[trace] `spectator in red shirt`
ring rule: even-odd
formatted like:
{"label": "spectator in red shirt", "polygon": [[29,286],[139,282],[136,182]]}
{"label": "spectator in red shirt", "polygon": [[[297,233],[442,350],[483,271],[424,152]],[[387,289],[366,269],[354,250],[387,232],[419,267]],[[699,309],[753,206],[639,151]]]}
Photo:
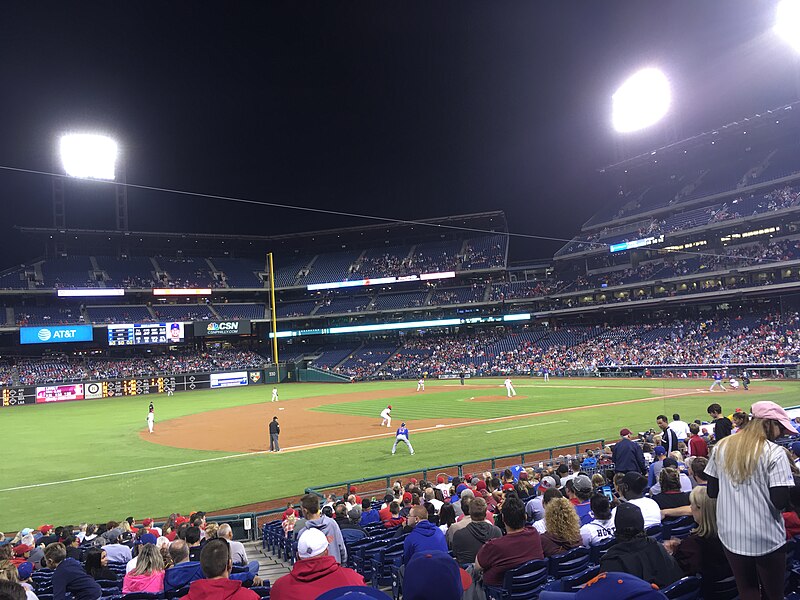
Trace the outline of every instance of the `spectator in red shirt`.
{"label": "spectator in red shirt", "polygon": [[705,440],[700,435],[700,427],[695,423],[691,423],[689,426],[690,436],[688,440],[688,450],[689,455],[694,456],[708,458],[708,446]]}
{"label": "spectator in red shirt", "polygon": [[505,572],[526,562],[531,560],[544,558],[540,536],[535,529],[525,527],[525,507],[522,501],[514,495],[510,495],[504,501],[501,510],[507,534],[502,537],[488,541],[478,552],[474,566],[476,571],[483,571],[483,581],[488,585],[497,586],[502,585]]}

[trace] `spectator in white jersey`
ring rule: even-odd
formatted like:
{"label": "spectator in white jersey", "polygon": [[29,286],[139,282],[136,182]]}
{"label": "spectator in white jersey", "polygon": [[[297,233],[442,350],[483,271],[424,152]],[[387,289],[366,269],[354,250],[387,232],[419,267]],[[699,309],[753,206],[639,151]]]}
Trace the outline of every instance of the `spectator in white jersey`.
{"label": "spectator in white jersey", "polygon": [[[719,536],[735,577],[740,598],[747,600],[751,598],[782,599],[786,566],[785,527],[781,512],[789,505],[789,488],[795,486],[787,452],[773,441],[782,435],[795,433],[791,420],[783,408],[773,402],[763,401],[752,405],[752,420],[736,435],[724,437],[716,446],[705,469],[708,480],[708,496],[718,499],[717,507]],[[741,522],[748,523],[747,527],[740,527]]]}
{"label": "spectator in white jersey", "polygon": [[596,492],[590,500],[590,504],[594,519],[580,528],[583,545],[588,547],[596,545],[609,539],[614,538],[616,529],[609,500],[602,492]]}

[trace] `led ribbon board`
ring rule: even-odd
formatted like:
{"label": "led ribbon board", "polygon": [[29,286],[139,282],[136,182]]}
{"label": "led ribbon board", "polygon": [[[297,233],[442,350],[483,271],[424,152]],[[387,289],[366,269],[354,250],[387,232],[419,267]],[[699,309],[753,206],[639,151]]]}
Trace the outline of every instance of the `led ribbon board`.
{"label": "led ribbon board", "polygon": [[[531,313],[518,314],[499,316],[487,316],[418,321],[399,323],[387,323],[366,325],[346,326],[300,330],[281,331],[276,334],[278,338],[298,337],[312,335],[358,333],[380,331],[391,331],[409,329],[421,329],[435,327],[443,327],[470,324],[498,322],[504,322],[530,320]],[[269,338],[275,337],[270,331]]]}
{"label": "led ribbon board", "polygon": [[401,283],[413,281],[422,281],[455,278],[455,272],[443,272],[439,273],[431,273],[415,275],[402,276],[394,277],[396,276],[377,278],[317,284],[311,284],[307,286],[307,290],[311,291],[333,289],[391,284],[392,283]]}

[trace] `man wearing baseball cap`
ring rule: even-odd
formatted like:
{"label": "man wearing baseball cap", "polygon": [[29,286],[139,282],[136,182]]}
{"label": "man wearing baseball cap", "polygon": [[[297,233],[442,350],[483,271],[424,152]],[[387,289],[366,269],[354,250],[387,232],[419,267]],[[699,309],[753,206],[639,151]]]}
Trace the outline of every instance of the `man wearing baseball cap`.
{"label": "man wearing baseball cap", "polygon": [[569,498],[577,513],[582,525],[591,522],[592,518],[590,500],[592,495],[593,487],[591,479],[586,474],[578,474],[572,481],[573,495]]}
{"label": "man wearing baseball cap", "polygon": [[668,598],[665,594],[658,590],[656,586],[627,573],[619,572],[604,572],[588,582],[584,587],[575,592],[561,592],[543,591],[539,596],[539,600],[604,600],[611,598],[618,600],[662,600]]}
{"label": "man wearing baseball cap", "polygon": [[544,514],[543,497],[545,492],[549,489],[556,487],[556,482],[554,478],[550,476],[544,476],[541,480],[536,490],[536,496],[527,502],[525,509],[527,522],[531,524],[544,518]]}
{"label": "man wearing baseball cap", "polygon": [[270,598],[274,600],[306,600],[310,598],[317,598],[320,594],[342,586],[365,586],[362,576],[353,570],[339,565],[333,557],[328,554],[329,543],[324,533],[319,529],[307,528],[301,533],[297,547],[297,560],[289,574],[278,579],[271,588]]}
{"label": "man wearing baseball cap", "polygon": [[648,487],[653,487],[658,481],[658,477],[663,466],[663,460],[667,454],[666,447],[659,445],[653,449],[654,460],[649,467],[648,472]]}
{"label": "man wearing baseball cap", "polygon": [[622,428],[620,432],[621,439],[614,446],[612,452],[612,456],[615,466],[615,473],[625,473],[633,471],[643,474],[647,472],[645,460],[641,446],[631,439],[632,432],[627,428]]}
{"label": "man wearing baseball cap", "polygon": [[792,452],[792,456],[794,464],[800,466],[800,442],[793,442],[790,447]]}
{"label": "man wearing baseball cap", "polygon": [[615,517],[616,537],[618,541],[600,560],[601,571],[615,571],[627,573],[664,588],[682,578],[684,574],[676,561],[666,550],[663,545],[644,533],[645,522],[639,507],[629,502],[624,502],[617,507]]}

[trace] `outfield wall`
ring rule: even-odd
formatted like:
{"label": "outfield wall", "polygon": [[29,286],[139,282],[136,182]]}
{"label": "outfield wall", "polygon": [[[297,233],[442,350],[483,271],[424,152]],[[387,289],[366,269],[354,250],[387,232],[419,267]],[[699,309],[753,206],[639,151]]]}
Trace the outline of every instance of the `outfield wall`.
{"label": "outfield wall", "polygon": [[243,369],[235,371],[223,371],[188,373],[184,374],[99,380],[73,383],[53,383],[37,386],[16,386],[0,389],[0,407],[45,404],[56,402],[88,400],[123,396],[141,396],[162,394],[173,392],[259,385],[277,381],[277,370],[274,366],[261,369]]}

